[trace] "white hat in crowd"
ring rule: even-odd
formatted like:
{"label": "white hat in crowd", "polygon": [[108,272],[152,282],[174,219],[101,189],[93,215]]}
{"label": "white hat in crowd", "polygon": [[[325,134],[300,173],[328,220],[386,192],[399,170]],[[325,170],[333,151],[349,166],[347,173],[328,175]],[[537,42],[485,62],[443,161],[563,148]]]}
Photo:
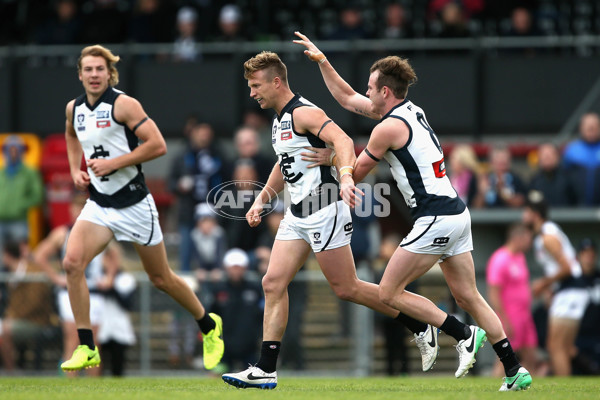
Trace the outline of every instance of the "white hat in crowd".
{"label": "white hat in crowd", "polygon": [[177,14],[177,23],[192,23],[196,21],[197,19],[197,14],[196,10],[191,7],[184,7],[180,8]]}
{"label": "white hat in crowd", "polygon": [[228,268],[234,266],[240,266],[246,268],[249,266],[249,259],[245,251],[238,248],[234,248],[227,251],[224,256],[223,261],[224,268]]}
{"label": "white hat in crowd", "polygon": [[220,12],[219,18],[220,22],[225,23],[236,23],[240,21],[241,17],[241,12],[238,6],[232,4],[228,4],[223,7]]}

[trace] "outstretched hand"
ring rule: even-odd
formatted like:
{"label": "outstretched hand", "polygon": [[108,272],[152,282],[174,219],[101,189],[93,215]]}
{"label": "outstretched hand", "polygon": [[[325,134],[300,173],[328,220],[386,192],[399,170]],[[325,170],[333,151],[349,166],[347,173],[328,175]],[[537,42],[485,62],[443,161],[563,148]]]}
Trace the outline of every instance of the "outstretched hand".
{"label": "outstretched hand", "polygon": [[312,162],[312,164],[308,165],[307,168],[312,168],[320,166],[332,166],[331,160],[333,151],[331,148],[319,148],[308,146],[304,149],[308,150],[310,151],[300,153],[302,157],[301,158],[302,160]]}
{"label": "outstretched hand", "polygon": [[304,50],[304,54],[311,60],[317,62],[323,62],[326,58],[322,51],[319,50],[310,40],[307,36],[297,31],[296,30],[295,35],[299,37],[302,40],[293,40],[293,43],[300,44],[306,47],[306,50]]}
{"label": "outstretched hand", "polygon": [[361,203],[362,201],[361,197],[364,197],[364,192],[355,186],[353,179],[348,176],[342,178],[340,185],[340,195],[345,203],[351,208],[355,208],[356,205]]}

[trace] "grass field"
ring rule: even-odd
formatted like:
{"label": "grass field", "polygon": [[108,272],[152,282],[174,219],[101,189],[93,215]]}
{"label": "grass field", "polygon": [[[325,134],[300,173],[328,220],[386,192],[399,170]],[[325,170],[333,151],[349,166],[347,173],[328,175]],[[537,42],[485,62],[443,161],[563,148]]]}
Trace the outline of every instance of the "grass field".
{"label": "grass field", "polygon": [[300,400],[309,399],[369,400],[388,399],[452,399],[469,400],[508,398],[519,398],[552,400],[573,399],[579,400],[590,399],[600,399],[600,378],[535,378],[532,388],[526,392],[504,393],[497,392],[501,383],[501,379],[491,378],[468,377],[459,381],[450,377],[413,378],[409,377],[393,378],[280,378],[278,387],[271,391],[251,389],[242,390],[227,386],[218,378],[155,378],[93,379],[85,378],[74,380],[62,378],[16,378],[2,377],[0,381],[0,399],[15,400],[69,400],[100,399],[104,400],[135,399],[151,400],[158,399],[174,400],[183,399],[205,400],[212,399],[227,400],[232,399],[259,400],[270,399]]}

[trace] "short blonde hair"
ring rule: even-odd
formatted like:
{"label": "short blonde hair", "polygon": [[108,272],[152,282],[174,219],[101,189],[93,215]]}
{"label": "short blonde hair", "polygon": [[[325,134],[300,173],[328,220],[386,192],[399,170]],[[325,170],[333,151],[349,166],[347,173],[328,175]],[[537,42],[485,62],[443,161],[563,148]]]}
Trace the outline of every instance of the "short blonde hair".
{"label": "short blonde hair", "polygon": [[116,67],[116,63],[120,60],[119,56],[115,55],[108,49],[100,45],[91,45],[93,46],[88,46],[83,49],[77,63],[78,67],[78,72],[81,73],[82,71],[82,59],[87,56],[97,56],[102,57],[106,60],[107,66],[109,70],[110,76],[109,85],[113,87],[117,85],[119,81],[119,75],[118,71]]}
{"label": "short blonde hair", "polygon": [[417,75],[407,59],[396,56],[389,56],[378,60],[371,66],[370,73],[377,71],[379,71],[379,75],[376,83],[377,85],[377,89],[381,89],[384,85],[390,88],[397,99],[406,98],[409,87],[417,82]]}
{"label": "short blonde hair", "polygon": [[270,78],[279,77],[285,85],[288,85],[287,74],[287,67],[276,53],[267,51],[264,51],[251,58],[244,63],[244,78],[247,79],[254,73],[261,70],[269,70]]}

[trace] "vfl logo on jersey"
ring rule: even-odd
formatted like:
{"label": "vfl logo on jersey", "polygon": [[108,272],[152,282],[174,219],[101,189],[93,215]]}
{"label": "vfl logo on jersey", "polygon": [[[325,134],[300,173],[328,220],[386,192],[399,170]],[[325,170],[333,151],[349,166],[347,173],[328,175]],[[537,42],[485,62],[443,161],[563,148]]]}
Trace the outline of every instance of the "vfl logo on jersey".
{"label": "vfl logo on jersey", "polygon": [[320,244],[321,242],[320,238],[321,236],[320,232],[315,232],[313,235],[314,241],[313,239],[314,244]]}
{"label": "vfl logo on jersey", "polygon": [[276,143],[276,139],[277,127],[275,126],[273,126],[272,133],[272,144],[275,144]]}
{"label": "vfl logo on jersey", "polygon": [[287,140],[292,139],[292,131],[281,132],[281,140]]}
{"label": "vfl logo on jersey", "polygon": [[85,130],[85,126],[83,125],[85,117],[84,114],[78,114],[77,117],[77,124],[78,122],[77,130],[79,131],[83,131]]}
{"label": "vfl logo on jersey", "polygon": [[442,159],[436,162],[432,163],[432,168],[433,166],[434,173],[437,178],[442,178],[446,176],[446,171],[444,159],[443,157]]}
{"label": "vfl logo on jersey", "polygon": [[437,246],[442,247],[448,244],[449,240],[449,237],[438,237],[433,240],[433,246]]}
{"label": "vfl logo on jersey", "polygon": [[99,119],[109,119],[110,117],[109,111],[107,110],[100,110],[96,112],[96,118]]}
{"label": "vfl logo on jersey", "polygon": [[100,121],[96,121],[96,124],[97,128],[107,128],[111,126],[110,120],[102,120]]}

